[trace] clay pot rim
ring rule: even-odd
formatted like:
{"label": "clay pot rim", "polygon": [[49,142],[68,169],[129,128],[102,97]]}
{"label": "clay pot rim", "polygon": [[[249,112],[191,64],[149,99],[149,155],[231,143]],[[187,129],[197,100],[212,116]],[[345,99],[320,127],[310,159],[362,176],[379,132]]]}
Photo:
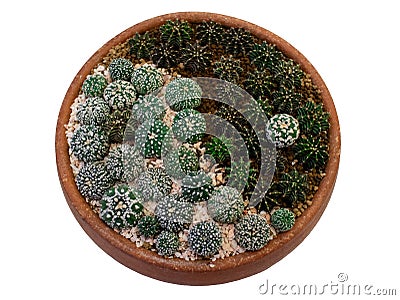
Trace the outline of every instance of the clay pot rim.
{"label": "clay pot rim", "polygon": [[[203,12],[179,12],[159,16],[139,23],[127,29],[116,36],[100,48],[83,66],[73,80],[65,96],[60,110],[57,124],[55,145],[56,151],[56,160],[60,182],[67,202],[76,219],[91,238],[106,252],[118,261],[130,268],[145,275],[161,280],[174,283],[196,285],[214,284],[232,281],[246,277],[262,271],[275,263],[285,256],[301,243],[318,221],[329,201],[335,183],[338,170],[340,155],[340,127],[334,104],[330,94],[321,77],[312,65],[300,52],[287,42],[271,32],[252,23],[235,18],[219,14]],[[244,253],[216,261],[211,269],[209,260],[186,261],[178,258],[164,258],[153,252],[143,248],[136,248],[134,243],[109,228],[88,205],[77,189],[71,167],[64,125],[68,123],[71,105],[78,94],[81,86],[86,77],[108,52],[110,48],[125,41],[137,32],[141,33],[161,25],[166,21],[171,19],[179,19],[197,23],[203,21],[214,21],[230,27],[240,27],[246,29],[259,38],[274,44],[288,57],[300,64],[303,70],[311,76],[313,83],[319,87],[326,110],[330,113],[329,150],[329,158],[326,168],[326,175],[320,184],[319,189],[313,199],[313,203],[297,220],[295,225],[290,231],[280,234],[259,251]]]}

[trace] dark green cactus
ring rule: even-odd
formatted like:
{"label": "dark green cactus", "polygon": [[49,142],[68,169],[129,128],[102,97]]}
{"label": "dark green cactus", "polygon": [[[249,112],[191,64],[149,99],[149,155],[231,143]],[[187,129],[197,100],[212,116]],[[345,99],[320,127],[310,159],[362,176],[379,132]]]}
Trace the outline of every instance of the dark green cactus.
{"label": "dark green cactus", "polygon": [[191,40],[194,31],[192,27],[190,26],[188,22],[179,20],[172,21],[174,20],[167,20],[165,24],[160,27],[161,39],[163,42],[174,46],[178,48],[184,45]]}
{"label": "dark green cactus", "polygon": [[190,249],[194,251],[198,255],[202,256],[207,257],[211,256],[217,252],[221,246],[222,242],[222,236],[218,226],[213,222],[204,221],[194,225],[189,231],[188,238],[188,242]]}
{"label": "dark green cactus", "polygon": [[310,133],[316,136],[323,132],[327,131],[329,128],[329,113],[324,111],[322,104],[316,104],[312,101],[308,101],[304,106],[297,109],[297,118],[299,122],[301,131],[306,134]]}
{"label": "dark green cactus", "polygon": [[197,26],[196,32],[196,36],[197,40],[199,40],[201,45],[219,45],[222,41],[223,37],[224,29],[221,25],[215,22],[211,21],[207,22],[208,21],[203,21],[202,23]]}
{"label": "dark green cactus", "polygon": [[126,81],[130,81],[131,79],[132,74],[134,70],[134,66],[132,62],[130,60],[123,58],[117,58],[112,60],[110,64],[108,69],[110,76],[113,81],[120,80]]}
{"label": "dark green cactus", "polygon": [[156,240],[156,244],[155,244],[158,254],[165,256],[172,256],[178,250],[179,246],[179,238],[177,234],[173,232],[167,230],[163,230],[157,237]]}
{"label": "dark green cactus", "polygon": [[280,60],[270,68],[274,76],[274,80],[281,86],[290,89],[296,87],[300,87],[302,80],[304,76],[304,73],[298,64],[297,64],[292,60]]}
{"label": "dark green cactus", "polygon": [[235,238],[239,245],[247,250],[251,251],[255,251],[260,249],[264,247],[268,243],[270,235],[270,229],[265,218],[259,215],[246,215],[240,222],[235,225],[235,230],[234,232]]}
{"label": "dark green cactus", "polygon": [[252,63],[260,70],[268,69],[271,70],[277,63],[279,61],[283,59],[283,53],[277,50],[275,45],[269,44],[265,41],[260,44],[255,44],[252,49],[249,53],[249,57]]}
{"label": "dark green cactus", "polygon": [[182,55],[179,61],[184,65],[185,69],[187,69],[195,73],[204,71],[210,66],[211,62],[212,54],[206,50],[206,46],[202,46],[197,43],[192,44],[187,44],[182,50]]}
{"label": "dark green cactus", "polygon": [[223,43],[225,47],[227,52],[233,55],[237,55],[241,54],[245,55],[248,51],[252,49],[254,41],[251,33],[246,30],[242,28],[229,28],[225,33]]}
{"label": "dark green cactus", "polygon": [[249,74],[246,79],[244,83],[245,88],[247,92],[251,94],[254,98],[265,97],[271,97],[273,91],[275,87],[275,83],[271,74],[267,71],[255,71]]}
{"label": "dark green cactus", "polygon": [[151,56],[151,59],[156,66],[160,68],[170,68],[176,66],[180,57],[180,52],[174,48],[174,46],[168,44],[162,43],[161,42],[154,50]]}
{"label": "dark green cactus", "polygon": [[314,169],[312,168],[321,169],[324,167],[329,156],[328,151],[328,146],[322,141],[320,137],[314,137],[310,136],[308,137],[300,138],[295,145],[293,149],[295,153],[295,157],[303,164],[304,168],[309,169]]}
{"label": "dark green cactus", "polygon": [[227,57],[226,59],[223,55],[220,60],[214,63],[214,75],[218,77],[218,78],[232,83],[236,83],[238,81],[243,70],[241,66],[240,60],[235,59],[231,56]]}
{"label": "dark green cactus", "polygon": [[150,59],[151,54],[155,46],[155,38],[149,36],[148,32],[146,32],[143,34],[136,33],[134,37],[133,37],[128,41],[130,48],[130,54],[134,56],[139,59]]}
{"label": "dark green cactus", "polygon": [[306,174],[300,174],[297,170],[293,170],[288,173],[284,173],[280,178],[277,184],[279,190],[281,194],[281,198],[288,204],[293,205],[297,202],[305,202],[308,189],[307,176]]}
{"label": "dark green cactus", "polygon": [[293,114],[295,113],[298,108],[299,107],[302,96],[301,94],[297,92],[293,89],[288,89],[282,87],[272,93],[272,104],[276,112],[280,113]]}
{"label": "dark green cactus", "polygon": [[148,215],[149,216],[144,216],[140,218],[137,224],[138,230],[140,235],[144,236],[146,238],[152,237],[156,235],[160,230],[160,225],[156,217]]}

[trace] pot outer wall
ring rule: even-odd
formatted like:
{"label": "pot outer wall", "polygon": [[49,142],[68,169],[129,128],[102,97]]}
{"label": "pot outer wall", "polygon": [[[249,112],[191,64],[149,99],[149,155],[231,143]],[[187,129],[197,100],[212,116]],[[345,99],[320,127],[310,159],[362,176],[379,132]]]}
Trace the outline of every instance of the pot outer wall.
{"label": "pot outer wall", "polygon": [[[208,285],[229,282],[250,276],[266,269],[284,257],[303,241],[318,221],[328,203],[333,190],[337,175],[340,157],[340,128],[335,106],[328,90],[319,74],[307,59],[297,50],[287,42],[273,33],[254,24],[235,18],[218,14],[199,12],[182,12],[164,15],[147,20],[131,27],[119,34],[104,45],[85,63],[72,82],[63,101],[59,114],[56,132],[56,159],[60,183],[68,204],[74,216],[85,231],[98,246],[120,263],[144,275],[160,280],[172,283],[191,285]],[[304,71],[311,75],[312,81],[320,89],[325,109],[330,113],[329,150],[329,158],[326,168],[326,175],[322,181],[310,207],[297,219],[295,225],[290,231],[280,234],[259,251],[247,252],[220,260],[215,261],[212,268],[209,260],[186,261],[178,258],[164,258],[153,252],[142,248],[136,248],[135,244],[112,230],[93,211],[80,194],[76,186],[70,163],[69,153],[64,124],[68,124],[70,113],[70,107],[79,93],[81,87],[86,77],[108,52],[112,47],[125,41],[137,32],[141,33],[159,26],[171,19],[179,19],[191,22],[214,21],[230,27],[240,27],[246,29],[259,38],[274,44],[288,57],[299,63]]]}

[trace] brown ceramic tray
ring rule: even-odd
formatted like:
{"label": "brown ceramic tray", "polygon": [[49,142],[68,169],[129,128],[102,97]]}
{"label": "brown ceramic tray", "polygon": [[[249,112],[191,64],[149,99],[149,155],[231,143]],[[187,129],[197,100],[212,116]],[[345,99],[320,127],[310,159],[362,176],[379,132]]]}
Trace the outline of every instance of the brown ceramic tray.
{"label": "brown ceramic tray", "polygon": [[[334,104],[329,92],[322,79],[310,62],[297,50],[286,41],[265,29],[251,23],[231,17],[217,14],[198,12],[183,12],[164,15],[145,21],[131,27],[119,34],[104,45],[85,63],[72,82],[66,94],[60,110],[57,124],[55,145],[56,151],[56,158],[60,182],[67,202],[76,219],[85,231],[100,248],[122,264],[140,273],[156,279],[173,283],[193,285],[205,285],[223,283],[240,279],[254,274],[266,269],[284,257],[303,241],[317,223],[329,201],[335,182],[338,170],[340,154],[340,128]],[[138,248],[130,241],[109,228],[88,205],[77,189],[71,167],[64,125],[68,123],[70,112],[70,106],[78,95],[82,84],[86,77],[108,52],[112,47],[125,41],[137,32],[141,33],[159,26],[167,20],[176,18],[190,22],[215,21],[227,26],[244,28],[259,38],[274,44],[288,57],[299,63],[304,71],[310,74],[313,82],[320,90],[325,108],[330,114],[329,149],[329,158],[326,168],[326,175],[321,182],[318,190],[313,199],[313,203],[296,221],[295,225],[290,231],[280,234],[259,251],[244,253],[216,261],[214,267],[210,267],[209,261],[203,260],[191,261],[175,258],[165,258],[151,251],[142,248]]]}

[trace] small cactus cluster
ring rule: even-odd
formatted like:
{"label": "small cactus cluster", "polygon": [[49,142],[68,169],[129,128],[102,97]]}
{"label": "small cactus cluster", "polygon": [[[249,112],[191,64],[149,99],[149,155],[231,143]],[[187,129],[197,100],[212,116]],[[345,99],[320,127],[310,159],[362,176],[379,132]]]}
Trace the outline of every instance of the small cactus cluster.
{"label": "small cactus cluster", "polygon": [[91,97],[86,99],[86,101],[82,103],[78,106],[76,116],[78,120],[81,124],[88,125],[101,126],[105,124],[109,121],[110,109],[107,103],[103,98],[99,97]]}
{"label": "small cactus cluster", "polygon": [[119,184],[107,190],[100,201],[101,205],[99,216],[104,222],[112,228],[119,229],[135,227],[143,213],[143,206],[136,196],[134,191],[126,184]]}
{"label": "small cactus cluster", "polygon": [[145,168],[145,160],[144,158],[135,147],[128,144],[120,144],[110,151],[106,159],[106,166],[107,170],[113,179],[123,182],[133,182],[140,174],[144,172]]}
{"label": "small cactus cluster", "polygon": [[170,108],[176,111],[179,111],[188,108],[195,108],[199,106],[201,102],[201,98],[202,92],[201,88],[197,82],[192,79],[188,78],[177,78],[167,85],[165,93],[165,99]]}
{"label": "small cactus cluster", "polygon": [[172,131],[176,139],[181,142],[186,142],[195,143],[201,140],[206,130],[206,123],[205,119],[203,115],[197,111],[193,109],[183,109],[176,114],[173,121],[172,127]]}
{"label": "small cactus cluster", "polygon": [[179,196],[175,194],[170,194],[161,199],[157,204],[155,211],[155,214],[160,225],[164,229],[173,232],[178,232],[189,226],[192,221],[194,212],[191,204],[187,202],[180,201]]}
{"label": "small cactus cluster", "polygon": [[133,104],[136,99],[136,90],[134,86],[130,82],[122,80],[116,80],[111,83],[105,88],[104,93],[104,98],[108,103],[110,107],[115,110],[120,110],[131,109]]}
{"label": "small cactus cluster", "polygon": [[131,78],[134,71],[134,67],[133,63],[129,60],[124,58],[117,58],[113,60],[112,60],[109,66],[109,73],[112,80],[113,81],[121,80],[124,81],[131,81]]}
{"label": "small cactus cluster", "polygon": [[107,170],[105,164],[100,161],[92,163],[86,163],[79,171],[75,178],[75,182],[79,191],[83,197],[93,200],[100,200],[107,189],[113,185],[115,181]]}
{"label": "small cactus cluster", "polygon": [[182,180],[182,198],[187,201],[193,203],[204,201],[208,200],[214,188],[211,177],[202,171],[200,171],[194,175],[189,175],[185,176]]}
{"label": "small cactus cluster", "polygon": [[158,168],[149,168],[148,170],[140,174],[135,183],[137,191],[141,194],[144,199],[154,201],[158,201],[165,196],[169,194],[172,188],[172,181],[170,177],[165,173],[164,169]]}
{"label": "small cactus cluster", "polygon": [[192,44],[187,44],[185,48],[182,49],[182,55],[180,60],[184,63],[185,67],[194,73],[201,72],[205,70],[210,66],[211,62],[212,54],[207,50],[206,46],[202,46],[197,43]]}
{"label": "small cactus cluster", "polygon": [[243,213],[244,209],[244,202],[241,193],[236,189],[232,187],[228,186],[221,186],[214,191],[211,195],[207,203],[208,212],[213,219],[218,222],[223,223],[233,223],[240,219]]}
{"label": "small cactus cluster", "polygon": [[217,225],[213,222],[204,221],[194,225],[189,231],[188,238],[188,243],[191,250],[198,255],[208,257],[214,254],[218,251],[221,246],[222,242],[222,236],[220,231]]}
{"label": "small cactus cluster", "polygon": [[251,251],[255,251],[260,249],[266,245],[269,240],[270,236],[270,229],[268,224],[265,218],[259,215],[247,215],[240,220],[235,226],[235,230],[234,232],[235,238],[239,245],[245,249]]}
{"label": "small cactus cluster", "polygon": [[151,93],[156,91],[163,86],[163,75],[159,70],[152,66],[148,65],[144,65],[134,70],[132,74],[132,83],[136,89],[138,94],[143,95]]}
{"label": "small cactus cluster", "polygon": [[271,223],[274,228],[279,232],[284,232],[290,230],[294,226],[295,220],[295,214],[290,210],[286,208],[280,208],[271,213]]}
{"label": "small cactus cluster", "polygon": [[134,56],[139,59],[149,59],[153,50],[155,46],[155,38],[151,37],[150,36],[148,32],[146,32],[143,34],[136,33],[134,37],[133,37],[128,41],[130,48],[130,54]]}
{"label": "small cactus cluster", "polygon": [[221,43],[223,38],[224,30],[224,29],[221,25],[217,23],[212,21],[208,22],[205,21],[203,22],[197,26],[196,35],[197,40],[199,40],[201,45],[217,45]]}
{"label": "small cactus cluster", "polygon": [[162,121],[155,119],[150,119],[142,124],[135,132],[135,143],[136,147],[140,150],[142,155],[146,158],[153,158],[151,157],[161,158],[162,153],[164,153],[170,148],[171,144],[171,133],[169,128]]}
{"label": "small cactus cluster", "polygon": [[149,216],[144,216],[138,220],[137,224],[138,230],[140,235],[144,236],[146,238],[152,237],[156,235],[160,230],[160,226],[158,221],[156,217],[148,215]]}
{"label": "small cactus cluster", "polygon": [[274,142],[277,147],[280,148],[286,147],[291,145],[298,139],[300,132],[298,120],[293,117],[287,114],[277,114],[272,117],[267,125],[267,132],[269,136]]}
{"label": "small cactus cluster", "polygon": [[227,59],[223,56],[222,55],[221,59],[214,64],[214,73],[218,78],[229,82],[234,83],[238,82],[240,76],[243,72],[243,69],[242,69],[240,60],[236,59],[235,59],[231,56],[230,55]]}
{"label": "small cactus cluster", "polygon": [[167,154],[163,159],[163,161],[166,173],[173,178],[177,179],[181,179],[187,175],[194,175],[199,168],[199,161],[195,151],[184,146],[181,146],[175,149],[174,149]]}
{"label": "small cactus cluster", "polygon": [[83,94],[84,92],[85,97],[101,97],[108,83],[106,78],[103,75],[99,74],[89,75],[88,77],[84,82],[82,86]]}
{"label": "small cactus cluster", "polygon": [[77,129],[76,129],[70,143],[71,150],[78,160],[85,162],[92,162],[101,160],[107,155],[109,150],[109,146],[108,137],[106,133],[102,128],[98,126],[86,125],[82,125]]}

